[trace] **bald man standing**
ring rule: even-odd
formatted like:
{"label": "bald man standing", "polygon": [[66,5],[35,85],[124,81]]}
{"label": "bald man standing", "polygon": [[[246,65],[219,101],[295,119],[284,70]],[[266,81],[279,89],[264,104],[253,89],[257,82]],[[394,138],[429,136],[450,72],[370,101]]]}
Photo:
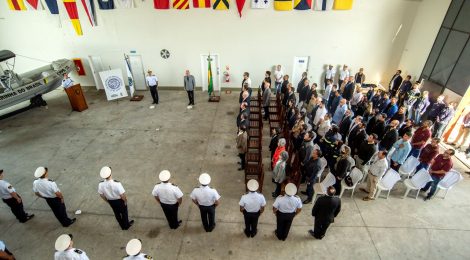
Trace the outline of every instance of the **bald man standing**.
{"label": "bald man standing", "polygon": [[194,105],[194,93],[195,83],[195,79],[193,75],[191,75],[189,70],[186,70],[184,78],[184,87],[187,92],[189,101],[188,106]]}

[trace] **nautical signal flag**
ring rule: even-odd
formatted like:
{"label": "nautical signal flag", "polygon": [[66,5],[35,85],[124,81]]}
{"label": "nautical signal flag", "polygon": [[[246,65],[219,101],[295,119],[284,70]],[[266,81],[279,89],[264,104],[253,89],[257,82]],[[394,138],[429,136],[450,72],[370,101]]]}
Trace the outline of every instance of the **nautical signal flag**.
{"label": "nautical signal flag", "polygon": [[76,67],[77,74],[80,76],[84,76],[86,75],[84,67],[80,58],[74,58],[73,61]]}
{"label": "nautical signal flag", "polygon": [[351,10],[353,6],[353,0],[335,0],[333,8],[335,10]]}
{"label": "nautical signal flag", "polygon": [[321,11],[328,11],[332,10],[334,2],[334,0],[315,0],[314,9],[314,10]]}
{"label": "nautical signal flag", "polygon": [[210,0],[193,0],[193,7],[196,8],[209,8],[211,7]]}
{"label": "nautical signal flag", "polygon": [[51,14],[59,14],[58,3],[57,5],[57,0],[45,0],[46,4],[47,5],[49,10],[50,10]]}
{"label": "nautical signal flag", "polygon": [[96,26],[96,14],[93,0],[81,0],[83,6],[87,15],[91,25],[94,26]]}
{"label": "nautical signal flag", "polygon": [[39,0],[26,0],[29,5],[35,10],[37,10],[39,2]]}
{"label": "nautical signal flag", "polygon": [[23,11],[27,10],[26,6],[25,5],[23,0],[7,0],[8,5],[11,11],[12,10]]}
{"label": "nautical signal flag", "polygon": [[293,9],[293,5],[292,0],[274,0],[274,9],[278,11],[291,11]]}
{"label": "nautical signal flag", "polygon": [[242,11],[244,7],[245,1],[246,0],[236,0],[237,8],[240,18],[242,15]]}
{"label": "nautical signal flag", "polygon": [[154,8],[157,9],[170,9],[170,5],[169,0],[154,0]]}
{"label": "nautical signal flag", "polygon": [[213,9],[216,10],[228,10],[229,8],[229,0],[215,0],[213,5]]}
{"label": "nautical signal flag", "polygon": [[175,9],[184,10],[189,9],[189,0],[174,0],[173,3],[173,8]]}
{"label": "nautical signal flag", "polygon": [[68,14],[74,28],[76,32],[76,34],[80,36],[83,35],[79,19],[77,8],[75,0],[63,0],[63,2]]}
{"label": "nautical signal flag", "polygon": [[114,0],[98,0],[99,9],[104,10],[106,10],[115,9],[114,2]]}
{"label": "nautical signal flag", "polygon": [[294,0],[294,9],[299,10],[310,10],[312,7],[312,0]]}
{"label": "nautical signal flag", "polygon": [[254,9],[263,9],[268,8],[272,0],[252,0],[251,4],[251,8]]}

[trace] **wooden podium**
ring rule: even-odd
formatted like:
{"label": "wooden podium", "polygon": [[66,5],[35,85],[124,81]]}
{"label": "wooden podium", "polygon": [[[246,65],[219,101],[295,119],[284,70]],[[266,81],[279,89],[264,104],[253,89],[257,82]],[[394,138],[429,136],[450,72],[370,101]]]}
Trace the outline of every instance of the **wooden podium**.
{"label": "wooden podium", "polygon": [[76,84],[71,87],[67,88],[65,88],[65,92],[66,92],[70,102],[72,109],[72,110],[80,112],[86,110],[88,107],[82,90],[80,84]]}

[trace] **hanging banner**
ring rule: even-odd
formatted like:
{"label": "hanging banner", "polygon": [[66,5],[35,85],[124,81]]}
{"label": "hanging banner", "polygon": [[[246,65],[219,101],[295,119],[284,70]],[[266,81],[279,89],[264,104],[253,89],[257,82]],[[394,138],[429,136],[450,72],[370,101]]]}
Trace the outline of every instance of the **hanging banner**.
{"label": "hanging banner", "polygon": [[189,9],[189,0],[173,0],[173,7],[174,9],[183,10]]}
{"label": "hanging banner", "polygon": [[127,72],[128,80],[130,95],[132,98],[134,95],[135,90],[134,83],[133,75],[132,73],[129,60],[127,55],[125,55],[126,70]]}
{"label": "hanging banner", "polygon": [[170,1],[168,0],[154,0],[154,8],[157,9],[170,9]]}
{"label": "hanging banner", "polygon": [[193,7],[196,8],[209,8],[211,7],[210,0],[193,0]]}
{"label": "hanging banner", "polygon": [[96,20],[96,14],[95,10],[94,1],[92,0],[81,0],[83,6],[87,15],[91,25],[94,26],[96,26],[97,25]]}
{"label": "hanging banner", "polygon": [[47,6],[51,13],[52,14],[59,14],[58,3],[57,5],[57,0],[45,0]]}
{"label": "hanging banner", "polygon": [[134,8],[134,1],[132,0],[116,0],[116,1],[118,8],[122,9],[125,8]]}
{"label": "hanging banner", "polygon": [[308,10],[312,9],[312,0],[294,0],[294,9],[299,10]]}
{"label": "hanging banner", "polygon": [[115,70],[111,70],[99,72],[100,77],[102,81],[106,94],[107,100],[109,101],[129,96],[126,90],[123,78],[121,69],[113,69]]}
{"label": "hanging banner", "polygon": [[251,4],[251,8],[254,9],[264,9],[268,8],[271,4],[271,1],[273,0],[252,0]]}
{"label": "hanging banner", "polygon": [[24,0],[7,0],[8,5],[10,9],[11,10],[22,11],[26,11],[27,9],[23,1]]}
{"label": "hanging banner", "polygon": [[228,10],[229,8],[229,0],[215,0],[213,5],[213,9],[216,10]]}
{"label": "hanging banner", "polygon": [[242,15],[242,11],[244,7],[245,1],[246,0],[236,0],[237,9],[240,17],[240,19]]}
{"label": "hanging banner", "polygon": [[293,5],[292,0],[274,0],[274,9],[278,11],[291,11],[293,9]]}
{"label": "hanging banner", "polygon": [[353,0],[335,0],[333,8],[335,10],[351,10],[353,6]]}
{"label": "hanging banner", "polygon": [[333,7],[334,1],[335,0],[315,0],[314,6],[314,10],[319,11],[331,11]]}
{"label": "hanging banner", "polygon": [[104,10],[108,10],[115,9],[114,2],[114,0],[98,0],[99,9]]}
{"label": "hanging banner", "polygon": [[39,0],[26,0],[26,2],[31,6],[29,7],[32,7],[27,9],[31,10],[31,8],[35,10],[38,10]]}
{"label": "hanging banner", "polygon": [[77,8],[75,0],[63,0],[64,5],[77,35],[79,36],[83,35],[79,19]]}

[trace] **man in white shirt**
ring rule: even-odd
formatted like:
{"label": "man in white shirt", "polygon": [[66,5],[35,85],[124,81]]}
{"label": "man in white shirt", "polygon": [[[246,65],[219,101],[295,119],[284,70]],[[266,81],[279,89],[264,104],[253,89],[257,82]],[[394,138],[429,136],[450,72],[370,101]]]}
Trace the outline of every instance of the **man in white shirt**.
{"label": "man in white shirt", "polygon": [[339,80],[338,82],[338,86],[341,86],[343,82],[347,77],[348,79],[350,75],[349,74],[348,66],[347,65],[343,65],[343,67],[341,71],[340,72]]}
{"label": "man in white shirt", "polygon": [[242,89],[243,91],[243,86],[246,85],[248,86],[248,89],[251,89],[252,83],[250,77],[249,79],[249,74],[248,72],[244,72],[243,77],[242,85]]}
{"label": "man in white shirt", "polygon": [[152,73],[152,72],[149,68],[148,72],[148,76],[147,74],[146,79],[147,84],[149,87],[152,99],[153,99],[153,103],[151,104],[157,104],[159,103],[158,88],[157,90],[158,84],[158,78],[153,74]]}
{"label": "man in white shirt", "polygon": [[277,65],[277,67],[274,73],[275,79],[275,86],[276,94],[281,92],[281,88],[283,80],[284,75],[282,71],[281,65]]}
{"label": "man in white shirt", "polygon": [[164,170],[159,173],[159,178],[161,182],[154,187],[152,194],[155,198],[157,202],[161,205],[163,211],[167,219],[169,225],[171,229],[176,229],[181,225],[181,220],[178,220],[178,209],[182,202],[183,193],[178,187],[178,186],[169,182],[170,177],[171,179],[171,174],[168,170]]}
{"label": "man in white shirt", "polygon": [[247,184],[248,193],[244,194],[241,198],[239,203],[240,207],[240,211],[243,213],[245,222],[245,228],[244,232],[247,237],[254,237],[257,233],[257,227],[259,216],[263,213],[266,203],[265,197],[260,193],[257,192],[259,184],[255,179],[250,179]]}
{"label": "man in white shirt", "polygon": [[129,221],[128,217],[127,198],[125,194],[125,190],[120,182],[112,179],[111,167],[105,166],[100,170],[100,177],[105,180],[100,182],[98,188],[98,192],[101,198],[110,205],[114,213],[115,217],[119,224],[122,230],[127,230],[134,224],[134,220]]}
{"label": "man in white shirt", "polygon": [[219,201],[221,197],[216,190],[208,186],[211,180],[211,178],[208,173],[204,173],[199,176],[199,181],[201,185],[193,190],[190,196],[194,204],[195,204],[199,207],[202,221],[204,228],[206,232],[212,232],[216,225],[215,220],[215,208],[219,205]]}
{"label": "man in white shirt", "polygon": [[333,88],[333,80],[331,79],[326,79],[325,84],[326,84],[325,89],[324,96],[323,94],[323,99],[324,99],[326,104],[327,104],[331,94],[331,92]]}
{"label": "man in white shirt", "polygon": [[328,68],[325,73],[325,78],[324,82],[326,87],[328,84],[328,80],[331,80],[331,84],[333,84],[335,76],[336,71],[335,70],[333,66],[333,65],[330,64],[328,67]]}
{"label": "man in white shirt", "polygon": [[4,180],[4,170],[0,168],[0,196],[4,202],[6,204],[9,206],[12,212],[18,220],[19,222],[24,223],[34,217],[34,214],[27,214],[24,210],[22,199],[15,189],[11,184]]}
{"label": "man in white shirt", "polygon": [[70,87],[73,86],[74,83],[72,79],[65,73],[63,75],[62,85],[65,89]]}
{"label": "man in white shirt", "polygon": [[76,218],[70,219],[67,215],[66,209],[63,196],[57,185],[54,181],[48,179],[48,171],[47,167],[38,167],[34,173],[34,177],[37,178],[33,183],[33,191],[39,198],[44,198],[56,217],[62,225],[63,227],[67,227],[73,224],[76,220]]}
{"label": "man in white shirt", "polygon": [[318,108],[316,110],[315,115],[311,115],[313,116],[313,126],[315,130],[317,126],[318,127],[320,120],[327,114],[327,110],[325,106],[324,99],[323,101],[321,97],[317,98],[317,101],[319,104]]}
{"label": "man in white shirt", "polygon": [[287,237],[293,220],[296,215],[301,212],[302,207],[302,203],[301,199],[297,195],[297,187],[292,183],[288,183],[285,187],[285,195],[277,197],[273,205],[273,212],[276,216],[277,223],[277,227],[274,233],[278,239],[284,241]]}
{"label": "man in white shirt", "polygon": [[54,255],[54,260],[89,260],[89,259],[86,253],[82,250],[73,247],[73,236],[70,234],[62,234],[62,235],[58,237],[55,243],[55,247],[56,251]]}
{"label": "man in white shirt", "polygon": [[129,241],[126,246],[126,252],[128,256],[123,258],[123,260],[153,260],[153,257],[150,256],[141,252],[142,248],[142,243],[140,239],[138,239],[134,238]]}
{"label": "man in white shirt", "polygon": [[387,151],[380,151],[373,157],[372,162],[372,163],[369,168],[368,173],[367,189],[361,188],[360,190],[364,192],[368,193],[368,196],[364,197],[363,200],[366,201],[374,200],[374,195],[376,191],[377,185],[379,181],[385,173],[388,168],[388,163],[386,158],[387,156]]}

